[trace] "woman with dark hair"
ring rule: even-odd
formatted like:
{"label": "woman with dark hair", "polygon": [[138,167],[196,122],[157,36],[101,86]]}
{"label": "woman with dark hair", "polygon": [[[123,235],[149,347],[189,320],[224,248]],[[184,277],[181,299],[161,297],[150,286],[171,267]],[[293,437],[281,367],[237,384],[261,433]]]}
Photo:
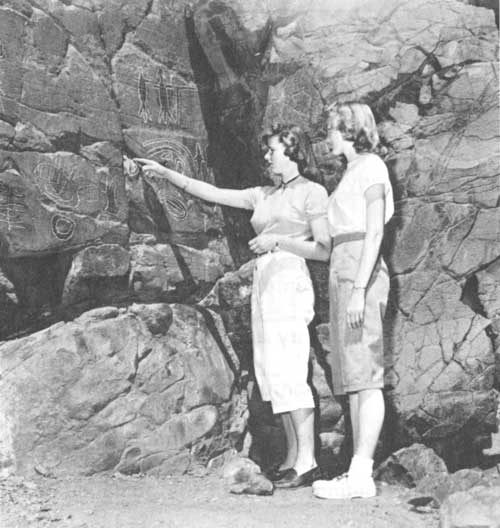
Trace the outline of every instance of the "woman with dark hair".
{"label": "woman with dark hair", "polygon": [[382,390],[384,385],[383,338],[382,324],[389,290],[389,277],[387,267],[380,254],[384,225],[394,213],[393,195],[386,165],[375,152],[380,148],[375,120],[370,108],[366,104],[346,103],[329,107],[328,138],[333,155],[344,155],[347,161],[347,168],[338,186],[329,198],[328,223],[333,242],[330,269],[330,335],[332,351],[330,357],[334,394],[348,395],[353,439],[353,456],[348,473],[330,481],[320,480],[313,483],[313,492],[317,497],[337,499],[376,496],[376,489],[372,476],[373,457],[383,423],[385,410]]}
{"label": "woman with dark hair", "polygon": [[311,146],[307,135],[297,126],[276,127],[262,138],[266,149],[265,159],[270,165],[274,185],[255,187],[242,190],[224,189],[185,176],[148,159],[136,159],[146,171],[153,171],[196,197],[222,205],[253,210],[251,224],[258,235],[249,242],[250,249],[258,256],[254,271],[252,297],[252,325],[254,370],[263,400],[271,402],[273,413],[281,415],[287,442],[287,456],[281,465],[269,476],[279,488],[293,488],[312,484],[317,466],[314,451],[314,402],[307,378],[310,347],[308,325],[313,317],[314,294],[305,259],[328,260],[330,251],[330,240],[326,217],[327,194],[324,188],[306,177],[314,170]]}

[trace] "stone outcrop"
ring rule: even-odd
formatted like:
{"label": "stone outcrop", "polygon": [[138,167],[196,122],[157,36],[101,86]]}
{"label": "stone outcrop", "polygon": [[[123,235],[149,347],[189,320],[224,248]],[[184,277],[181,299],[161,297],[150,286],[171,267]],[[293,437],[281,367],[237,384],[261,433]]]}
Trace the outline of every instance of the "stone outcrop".
{"label": "stone outcrop", "polygon": [[68,324],[61,323],[28,337],[5,343],[0,347],[2,419],[0,447],[2,469],[26,473],[34,470],[50,475],[91,474],[109,469],[129,474],[153,470],[159,473],[184,472],[194,461],[207,459],[213,454],[230,447],[243,431],[235,432],[235,424],[240,422],[241,396],[234,388],[239,366],[238,360],[215,315],[183,305],[133,305],[127,309],[103,308],[88,312]]}

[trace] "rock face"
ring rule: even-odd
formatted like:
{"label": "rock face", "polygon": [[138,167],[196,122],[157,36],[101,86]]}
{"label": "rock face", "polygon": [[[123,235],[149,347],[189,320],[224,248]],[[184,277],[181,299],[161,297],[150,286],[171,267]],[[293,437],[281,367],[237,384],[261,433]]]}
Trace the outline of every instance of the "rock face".
{"label": "rock face", "polygon": [[[226,269],[234,267],[224,232],[225,223],[220,208],[195,200],[152,175],[131,171],[123,162],[124,154],[152,157],[195,178],[213,182],[214,174],[208,160],[207,134],[189,52],[184,13],[185,2],[171,4],[144,1],[91,3],[41,2],[34,7],[22,1],[4,2],[0,9],[0,251],[0,266],[16,292],[18,305],[14,312],[9,301],[0,299],[0,311],[6,314],[0,338],[44,326],[63,317],[69,306],[79,305],[77,312],[95,305],[137,300],[137,290],[126,279],[135,261],[128,248],[141,234],[150,235],[163,244],[181,244],[200,251],[215,247]],[[214,271],[213,256],[196,261],[201,282],[214,281],[221,273]],[[197,282],[192,277],[189,295],[195,293]],[[103,272],[102,266],[113,262],[118,266]],[[202,284],[199,298],[206,292]],[[156,300],[163,300],[163,290]]]}
{"label": "rock face", "polygon": [[101,308],[86,313],[71,323],[61,323],[28,337],[3,344],[0,348],[1,365],[2,435],[0,442],[1,468],[21,472],[37,471],[55,475],[88,474],[109,470],[132,473],[154,470],[160,473],[184,472],[193,461],[206,459],[213,453],[231,446],[231,431],[241,405],[234,384],[239,364],[230,344],[220,333],[221,327],[214,314],[201,313],[194,308],[182,305],[136,305],[127,309]]}
{"label": "rock face", "polygon": [[[344,162],[322,152],[325,127],[324,103],[361,99],[369,103],[376,115],[396,198],[396,214],[387,229],[383,251],[390,265],[392,290],[386,325],[388,405],[385,447],[389,451],[416,441],[434,447],[452,470],[476,461],[495,426],[496,392],[500,386],[499,305],[500,227],[498,157],[498,10],[492,1],[418,0],[411,2],[364,0],[275,1],[201,0],[192,11],[189,0],[87,2],[7,0],[0,8],[0,339],[16,337],[73,318],[92,307],[139,302],[193,303],[207,297],[201,304],[218,310],[245,372],[251,365],[248,296],[252,279],[247,242],[252,235],[247,213],[200,202],[130,162],[131,156],[149,156],[192,177],[236,189],[265,182],[259,139],[261,129],[276,121],[298,123],[311,132],[324,184],[331,192],[341,176]],[[318,301],[315,377],[322,411],[322,433],[334,435],[340,407],[329,403],[328,384],[319,366],[328,352],[326,270],[312,265]],[[149,457],[134,451],[126,457],[112,458],[115,467],[137,469]],[[151,453],[156,440],[147,437],[140,453]],[[199,423],[209,426],[208,413]]]}

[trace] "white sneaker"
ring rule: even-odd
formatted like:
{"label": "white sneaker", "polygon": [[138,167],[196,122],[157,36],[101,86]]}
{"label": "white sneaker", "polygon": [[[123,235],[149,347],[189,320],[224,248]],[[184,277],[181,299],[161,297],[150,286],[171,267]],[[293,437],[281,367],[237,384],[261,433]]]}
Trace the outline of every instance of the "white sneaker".
{"label": "white sneaker", "polygon": [[346,473],[331,480],[319,480],[314,482],[312,488],[313,493],[316,497],[326,499],[341,499],[364,498],[376,497],[376,489],[374,481],[371,476],[359,477],[350,476]]}

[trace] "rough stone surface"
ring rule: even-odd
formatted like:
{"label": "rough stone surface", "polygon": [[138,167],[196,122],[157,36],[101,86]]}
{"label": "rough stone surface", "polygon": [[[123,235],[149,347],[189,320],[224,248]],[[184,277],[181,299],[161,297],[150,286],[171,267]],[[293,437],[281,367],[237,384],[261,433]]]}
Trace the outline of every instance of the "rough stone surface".
{"label": "rough stone surface", "polygon": [[220,253],[207,249],[199,250],[186,246],[174,246],[166,244],[158,244],[152,245],[139,244],[131,246],[131,257],[130,286],[138,297],[144,299],[168,298],[169,293],[176,290],[182,282],[187,289],[201,283],[213,284],[216,280],[224,275],[224,267]]}
{"label": "rough stone surface", "polygon": [[378,467],[375,476],[379,480],[392,484],[402,484],[408,487],[415,487],[423,479],[430,476],[437,477],[448,476],[448,470],[445,463],[432,449],[420,444],[415,444],[407,448],[402,448],[394,453]]}
{"label": "rough stone surface", "polygon": [[16,258],[49,254],[78,247],[93,242],[114,241],[121,244],[127,240],[128,228],[126,224],[127,204],[123,175],[118,174],[112,167],[96,166],[82,156],[67,152],[61,152],[53,154],[38,153],[31,151],[22,153],[4,150],[0,152],[0,187],[1,191],[0,226],[1,258]]}
{"label": "rough stone surface", "polygon": [[434,475],[426,476],[420,480],[416,487],[416,491],[421,493],[426,496],[432,496],[438,504],[442,504],[448,496],[460,491],[465,491],[479,485],[491,486],[500,483],[499,479],[489,479],[480,469],[463,469],[445,476],[441,475]]}
{"label": "rough stone surface", "polygon": [[441,528],[497,528],[500,526],[500,486],[487,488],[483,486],[478,486],[468,491],[457,492],[449,497],[441,507],[440,512],[440,524]]}
{"label": "rough stone surface", "polygon": [[[10,286],[0,289],[1,337],[32,332],[80,311],[90,296],[98,306],[115,299],[126,304],[136,299],[162,301],[173,280],[182,279],[173,293],[179,301],[199,301],[222,272],[241,266],[250,258],[247,242],[252,235],[247,213],[194,200],[158,178],[131,169],[123,157],[148,156],[199,179],[235,189],[264,183],[259,133],[273,121],[293,121],[305,127],[314,139],[322,182],[332,192],[345,165],[320,148],[326,134],[323,106],[337,100],[363,99],[375,109],[396,199],[396,213],[387,230],[383,251],[390,265],[392,290],[386,325],[388,403],[386,451],[419,441],[433,447],[453,469],[477,462],[495,427],[499,374],[498,265],[500,254],[498,64],[498,9],[488,0],[419,0],[404,4],[397,0],[231,1],[202,0],[193,11],[188,0],[38,1],[10,0],[0,6],[0,268]],[[218,286],[220,301],[215,302],[245,371],[250,367],[248,298],[251,276],[245,263],[242,273],[229,274]],[[326,274],[312,266],[318,301],[318,323],[326,323]],[[110,247],[121,256],[108,273],[101,274],[100,260]],[[136,282],[122,273],[127,262],[137,265],[146,278]],[[177,258],[170,269],[160,269],[170,248]],[[320,404],[332,427],[335,413]],[[152,266],[136,257],[155,254]],[[185,258],[192,259],[193,270],[183,267]],[[83,260],[90,276],[79,275]],[[220,262],[207,251],[219,253]]]}
{"label": "rough stone surface", "polygon": [[[202,107],[193,67],[184,11],[189,2],[150,2],[146,0],[78,3],[42,0],[34,7],[15,0],[0,7],[0,254],[2,270],[8,275],[20,300],[19,316],[0,298],[0,311],[8,315],[0,333],[3,337],[45,326],[61,317],[69,305],[80,311],[91,297],[94,305],[138,299],[136,293],[114,275],[99,274],[99,250],[85,252],[86,258],[96,257],[96,262],[87,264],[97,272],[78,286],[74,276],[86,247],[114,244],[128,250],[128,240],[138,234],[150,234],[161,242],[178,243],[202,251],[209,249],[219,254],[225,271],[234,267],[225,233],[225,222],[221,208],[192,198],[152,175],[132,174],[123,165],[123,154],[151,157],[194,178],[214,182]],[[212,256],[194,273],[204,282],[216,280]],[[177,295],[177,300],[194,294],[193,287]],[[207,291],[203,285],[199,298]]]}
{"label": "rough stone surface", "polygon": [[0,348],[1,362],[2,437],[0,443],[3,469],[27,473],[40,466],[53,475],[90,474],[113,469],[127,474],[161,469],[164,464],[179,468],[178,459],[184,457],[184,465],[191,460],[208,458],[211,453],[232,446],[227,432],[231,429],[233,411],[238,409],[238,393],[233,391],[237,358],[228,348],[231,344],[217,333],[217,327],[198,311],[186,305],[133,305],[129,309],[103,308],[88,312],[71,323],[61,323],[26,338],[4,343]]}
{"label": "rough stone surface", "polygon": [[127,279],[130,266],[130,255],[122,246],[114,244],[103,244],[98,246],[90,246],[75,255],[72,264],[65,281],[62,299],[63,304],[70,305],[79,301],[102,299],[107,292],[103,291],[102,279],[114,277]]}
{"label": "rough stone surface", "polygon": [[401,485],[412,489],[423,498],[431,498],[434,505],[441,505],[452,495],[457,492],[466,491],[478,486],[494,487],[500,485],[500,474],[497,468],[493,467],[488,472],[477,468],[459,470],[453,473],[449,473],[443,460],[431,449],[421,444],[415,444],[407,448],[404,448],[394,453],[378,467],[375,473],[375,478],[393,485]]}
{"label": "rough stone surface", "polygon": [[272,495],[274,488],[273,483],[266,478],[262,473],[258,465],[248,458],[238,457],[237,455],[229,458],[226,462],[223,468],[223,475],[230,492],[236,494],[265,495]]}

